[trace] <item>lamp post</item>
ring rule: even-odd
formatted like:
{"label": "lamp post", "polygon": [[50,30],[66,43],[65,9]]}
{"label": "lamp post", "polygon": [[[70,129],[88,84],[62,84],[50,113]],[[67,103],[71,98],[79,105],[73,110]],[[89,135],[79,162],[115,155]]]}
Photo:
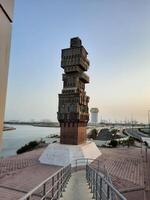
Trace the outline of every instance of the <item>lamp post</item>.
{"label": "lamp post", "polygon": [[133,116],[131,116],[131,125],[132,137],[133,135]]}
{"label": "lamp post", "polygon": [[149,135],[150,133],[150,110],[148,110],[148,121],[149,131]]}

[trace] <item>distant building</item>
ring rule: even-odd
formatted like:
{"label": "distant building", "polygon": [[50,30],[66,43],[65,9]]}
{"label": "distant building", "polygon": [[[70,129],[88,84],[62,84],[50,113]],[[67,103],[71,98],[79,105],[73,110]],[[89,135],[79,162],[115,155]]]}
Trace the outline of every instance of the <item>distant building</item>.
{"label": "distant building", "polygon": [[3,122],[5,106],[6,95],[7,85],[8,74],[9,58],[10,47],[11,39],[11,35],[12,19],[12,15],[14,0],[0,0],[0,133],[2,132],[3,128]]}
{"label": "distant building", "polygon": [[98,115],[99,109],[97,108],[92,108],[90,109],[91,115],[91,123],[96,123],[94,124],[98,123]]}

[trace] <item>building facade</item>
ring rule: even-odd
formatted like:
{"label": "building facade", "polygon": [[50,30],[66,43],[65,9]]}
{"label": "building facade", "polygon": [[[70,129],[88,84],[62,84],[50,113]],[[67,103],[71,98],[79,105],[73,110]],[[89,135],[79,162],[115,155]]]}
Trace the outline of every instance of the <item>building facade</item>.
{"label": "building facade", "polygon": [[9,57],[10,50],[11,36],[12,18],[13,7],[14,1],[12,0],[0,0],[0,133],[2,132],[3,128],[3,122],[5,106],[6,97],[7,83],[8,75]]}
{"label": "building facade", "polygon": [[92,108],[90,109],[91,115],[91,123],[95,124],[98,123],[98,115],[99,109],[97,108]]}
{"label": "building facade", "polygon": [[87,71],[89,66],[89,62],[87,58],[88,54],[86,50],[82,45],[81,39],[77,37],[70,40],[70,48],[63,49],[61,55],[61,66],[64,70],[63,79],[63,89],[61,94],[59,94],[59,102],[58,115],[58,120],[60,124],[60,144],[73,144],[75,145],[83,143],[86,141],[86,128],[89,118],[88,106],[89,98],[86,94],[85,89],[85,84],[89,82],[89,78],[84,71]]}

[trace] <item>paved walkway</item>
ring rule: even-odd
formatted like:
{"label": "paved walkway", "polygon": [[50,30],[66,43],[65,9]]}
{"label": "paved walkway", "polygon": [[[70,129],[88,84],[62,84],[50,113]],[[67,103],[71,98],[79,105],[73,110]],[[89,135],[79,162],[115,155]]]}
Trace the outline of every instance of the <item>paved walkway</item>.
{"label": "paved walkway", "polygon": [[0,159],[0,200],[17,200],[22,197],[28,192],[57,171],[61,167],[57,166],[52,166],[41,164],[38,160],[39,156],[40,156],[44,149],[38,149],[33,151],[29,152],[16,156],[8,157],[9,158]]}
{"label": "paved walkway", "polygon": [[25,168],[33,166],[38,164],[39,163],[38,159],[39,157],[42,153],[44,149],[45,148],[41,148],[39,149],[22,154],[16,156],[12,156],[5,158],[0,159],[0,179],[4,177],[9,176],[14,173],[21,169],[25,169]]}
{"label": "paved walkway", "polygon": [[[126,196],[128,200],[150,200],[150,149],[148,150],[147,154],[147,162],[145,162],[145,151],[138,148],[131,147],[129,148],[125,147],[123,148],[100,148],[102,155],[98,158],[100,161],[100,168],[104,169],[104,165],[109,172],[111,176],[114,186]],[[44,149],[37,149],[37,150],[22,154],[18,156],[14,156],[7,158],[0,159],[0,200],[6,199],[9,200],[16,200],[35,187],[44,180],[57,171],[61,167],[53,166],[43,165],[39,163],[38,159]],[[71,187],[75,189],[70,192],[76,191],[75,188],[78,184],[82,183],[74,177],[74,173],[70,181],[70,185],[67,186],[67,191]],[[86,185],[85,185],[87,192],[85,199],[89,200],[89,192]],[[97,162],[95,162],[95,167],[97,167]],[[86,181],[84,176],[81,178]],[[145,197],[143,194],[145,188]],[[78,195],[79,191],[76,192]],[[84,199],[84,197],[82,198],[79,199]],[[77,200],[77,198],[74,199]]]}
{"label": "paved walkway", "polygon": [[65,192],[63,193],[63,197],[59,199],[62,200],[92,200],[92,193],[90,193],[90,190],[86,181],[85,172],[86,171],[80,171],[73,173],[70,179]]}
{"label": "paved walkway", "polygon": [[[141,150],[140,148],[131,147],[129,148],[125,147],[121,148],[113,148],[115,149],[109,148],[100,148],[102,154],[103,155],[98,158],[102,164],[104,164],[106,169],[107,169],[112,179],[112,181],[115,187],[121,192],[122,192],[125,197],[129,200],[149,200],[149,199],[144,198],[144,190],[145,186],[144,181],[144,177],[145,173],[143,159],[142,155]],[[147,175],[148,180],[150,179],[149,175],[148,177]],[[147,165],[146,168],[148,168]]]}

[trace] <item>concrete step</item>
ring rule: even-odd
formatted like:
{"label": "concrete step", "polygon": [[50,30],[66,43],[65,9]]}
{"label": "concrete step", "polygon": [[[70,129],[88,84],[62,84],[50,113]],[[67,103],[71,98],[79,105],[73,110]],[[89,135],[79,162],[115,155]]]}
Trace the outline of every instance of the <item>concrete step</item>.
{"label": "concrete step", "polygon": [[85,171],[79,171],[74,173],[73,173],[70,179],[65,192],[63,192],[63,197],[60,198],[60,200],[92,200],[92,195],[93,197],[92,193],[91,193],[86,180]]}

